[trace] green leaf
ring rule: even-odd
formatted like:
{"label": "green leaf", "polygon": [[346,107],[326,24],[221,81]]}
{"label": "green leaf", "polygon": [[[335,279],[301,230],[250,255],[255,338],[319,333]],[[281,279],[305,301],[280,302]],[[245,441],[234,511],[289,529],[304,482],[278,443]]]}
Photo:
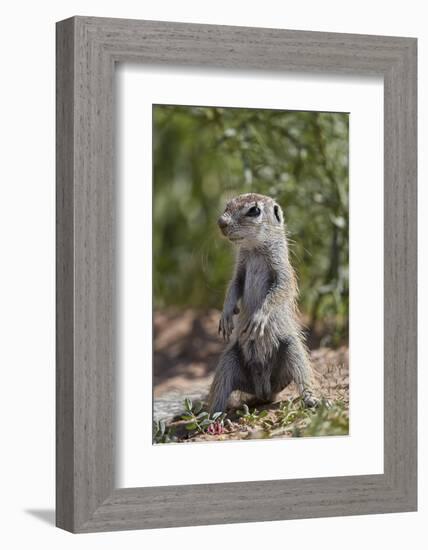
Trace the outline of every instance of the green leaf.
{"label": "green leaf", "polygon": [[187,411],[192,412],[192,402],[189,398],[185,398],[184,402],[184,406]]}
{"label": "green leaf", "polygon": [[201,401],[196,401],[193,405],[193,411],[196,416],[197,414],[201,412],[203,405]]}
{"label": "green leaf", "polygon": [[220,412],[216,412],[212,414],[212,418],[213,420],[217,420],[218,418],[224,414],[225,413]]}
{"label": "green leaf", "polygon": [[193,430],[197,429],[197,427],[198,427],[196,423],[192,422],[193,423],[189,423],[185,425],[186,430],[190,431]]}
{"label": "green leaf", "polygon": [[259,418],[263,418],[267,416],[268,415],[268,411],[266,410],[264,410],[260,412],[259,417]]}
{"label": "green leaf", "polygon": [[209,417],[209,416],[208,412],[204,412],[200,413],[197,417],[198,420],[202,420]]}
{"label": "green leaf", "polygon": [[166,421],[162,420],[159,422],[160,432],[161,436],[163,436],[165,432],[166,426],[165,422]]}
{"label": "green leaf", "polygon": [[187,420],[188,421],[194,419],[194,415],[189,413],[186,413],[181,416],[182,421],[183,420]]}

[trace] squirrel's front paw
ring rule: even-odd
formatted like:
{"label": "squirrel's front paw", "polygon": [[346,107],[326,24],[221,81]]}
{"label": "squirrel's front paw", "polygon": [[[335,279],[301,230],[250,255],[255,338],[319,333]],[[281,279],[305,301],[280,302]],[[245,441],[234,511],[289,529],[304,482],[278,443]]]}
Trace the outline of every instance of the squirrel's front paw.
{"label": "squirrel's front paw", "polygon": [[259,337],[263,337],[264,333],[268,320],[268,316],[261,311],[257,311],[248,321],[244,327],[241,334],[246,339],[253,340]]}
{"label": "squirrel's front paw", "polygon": [[223,339],[227,342],[229,342],[232,332],[234,328],[233,317],[234,314],[239,312],[236,307],[231,311],[223,311],[219,322],[218,333],[223,335]]}

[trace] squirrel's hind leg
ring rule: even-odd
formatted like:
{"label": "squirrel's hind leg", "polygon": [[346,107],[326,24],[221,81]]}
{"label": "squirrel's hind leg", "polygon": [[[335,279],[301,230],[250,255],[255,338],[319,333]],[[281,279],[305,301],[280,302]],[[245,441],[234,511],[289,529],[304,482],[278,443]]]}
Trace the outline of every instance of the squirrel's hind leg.
{"label": "squirrel's hind leg", "polygon": [[275,373],[274,392],[279,393],[293,381],[296,385],[306,407],[313,407],[318,405],[319,401],[313,394],[312,385],[312,373],[308,353],[299,336],[288,336],[280,345]]}
{"label": "squirrel's hind leg", "polygon": [[253,393],[253,389],[244,375],[241,365],[241,353],[239,348],[239,344],[236,342],[225,350],[220,358],[209,393],[208,403],[208,407],[211,414],[215,412],[223,412],[226,410],[229,398],[233,391],[238,390],[249,393]]}

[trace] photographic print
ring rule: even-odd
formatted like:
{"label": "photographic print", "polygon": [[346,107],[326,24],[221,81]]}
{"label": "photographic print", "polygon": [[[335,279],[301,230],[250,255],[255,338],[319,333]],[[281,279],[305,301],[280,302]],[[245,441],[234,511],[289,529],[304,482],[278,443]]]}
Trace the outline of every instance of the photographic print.
{"label": "photographic print", "polygon": [[349,318],[349,202],[348,181],[349,115],[345,113],[173,105],[153,105],[153,444],[349,435],[349,371],[348,348]]}
{"label": "photographic print", "polygon": [[[74,533],[156,528],[414,511],[417,507],[417,292],[416,275],[417,253],[417,42],[414,38],[120,19],[72,17],[57,23],[56,58],[57,122],[56,145],[56,525]],[[348,379],[348,339],[351,359]]]}

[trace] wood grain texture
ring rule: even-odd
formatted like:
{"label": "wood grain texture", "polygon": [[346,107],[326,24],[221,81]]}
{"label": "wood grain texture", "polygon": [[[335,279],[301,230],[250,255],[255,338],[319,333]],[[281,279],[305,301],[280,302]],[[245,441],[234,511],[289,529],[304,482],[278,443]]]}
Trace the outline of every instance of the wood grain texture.
{"label": "wood grain texture", "polygon": [[[416,39],[406,38],[202,25],[160,22],[77,17],[57,23],[57,525],[72,532],[85,532],[342,515],[408,511],[417,510],[416,385]],[[385,306],[384,323],[385,345],[385,414],[384,437],[385,460],[384,475],[124,489],[114,489],[115,425],[114,418],[115,316],[115,205],[113,107],[115,61],[146,64],[181,65],[229,70],[322,72],[383,75],[385,94],[385,237]]]}
{"label": "wood grain texture", "polygon": [[74,435],[73,429],[74,415],[74,351],[73,347],[74,321],[73,303],[74,289],[73,269],[74,263],[74,248],[73,237],[74,215],[73,205],[74,199],[73,170],[74,156],[74,107],[73,103],[74,91],[74,23],[59,25],[56,40],[56,59],[57,63],[56,82],[57,105],[56,114],[56,289],[56,466],[56,521],[58,526],[72,531],[74,524]]}

